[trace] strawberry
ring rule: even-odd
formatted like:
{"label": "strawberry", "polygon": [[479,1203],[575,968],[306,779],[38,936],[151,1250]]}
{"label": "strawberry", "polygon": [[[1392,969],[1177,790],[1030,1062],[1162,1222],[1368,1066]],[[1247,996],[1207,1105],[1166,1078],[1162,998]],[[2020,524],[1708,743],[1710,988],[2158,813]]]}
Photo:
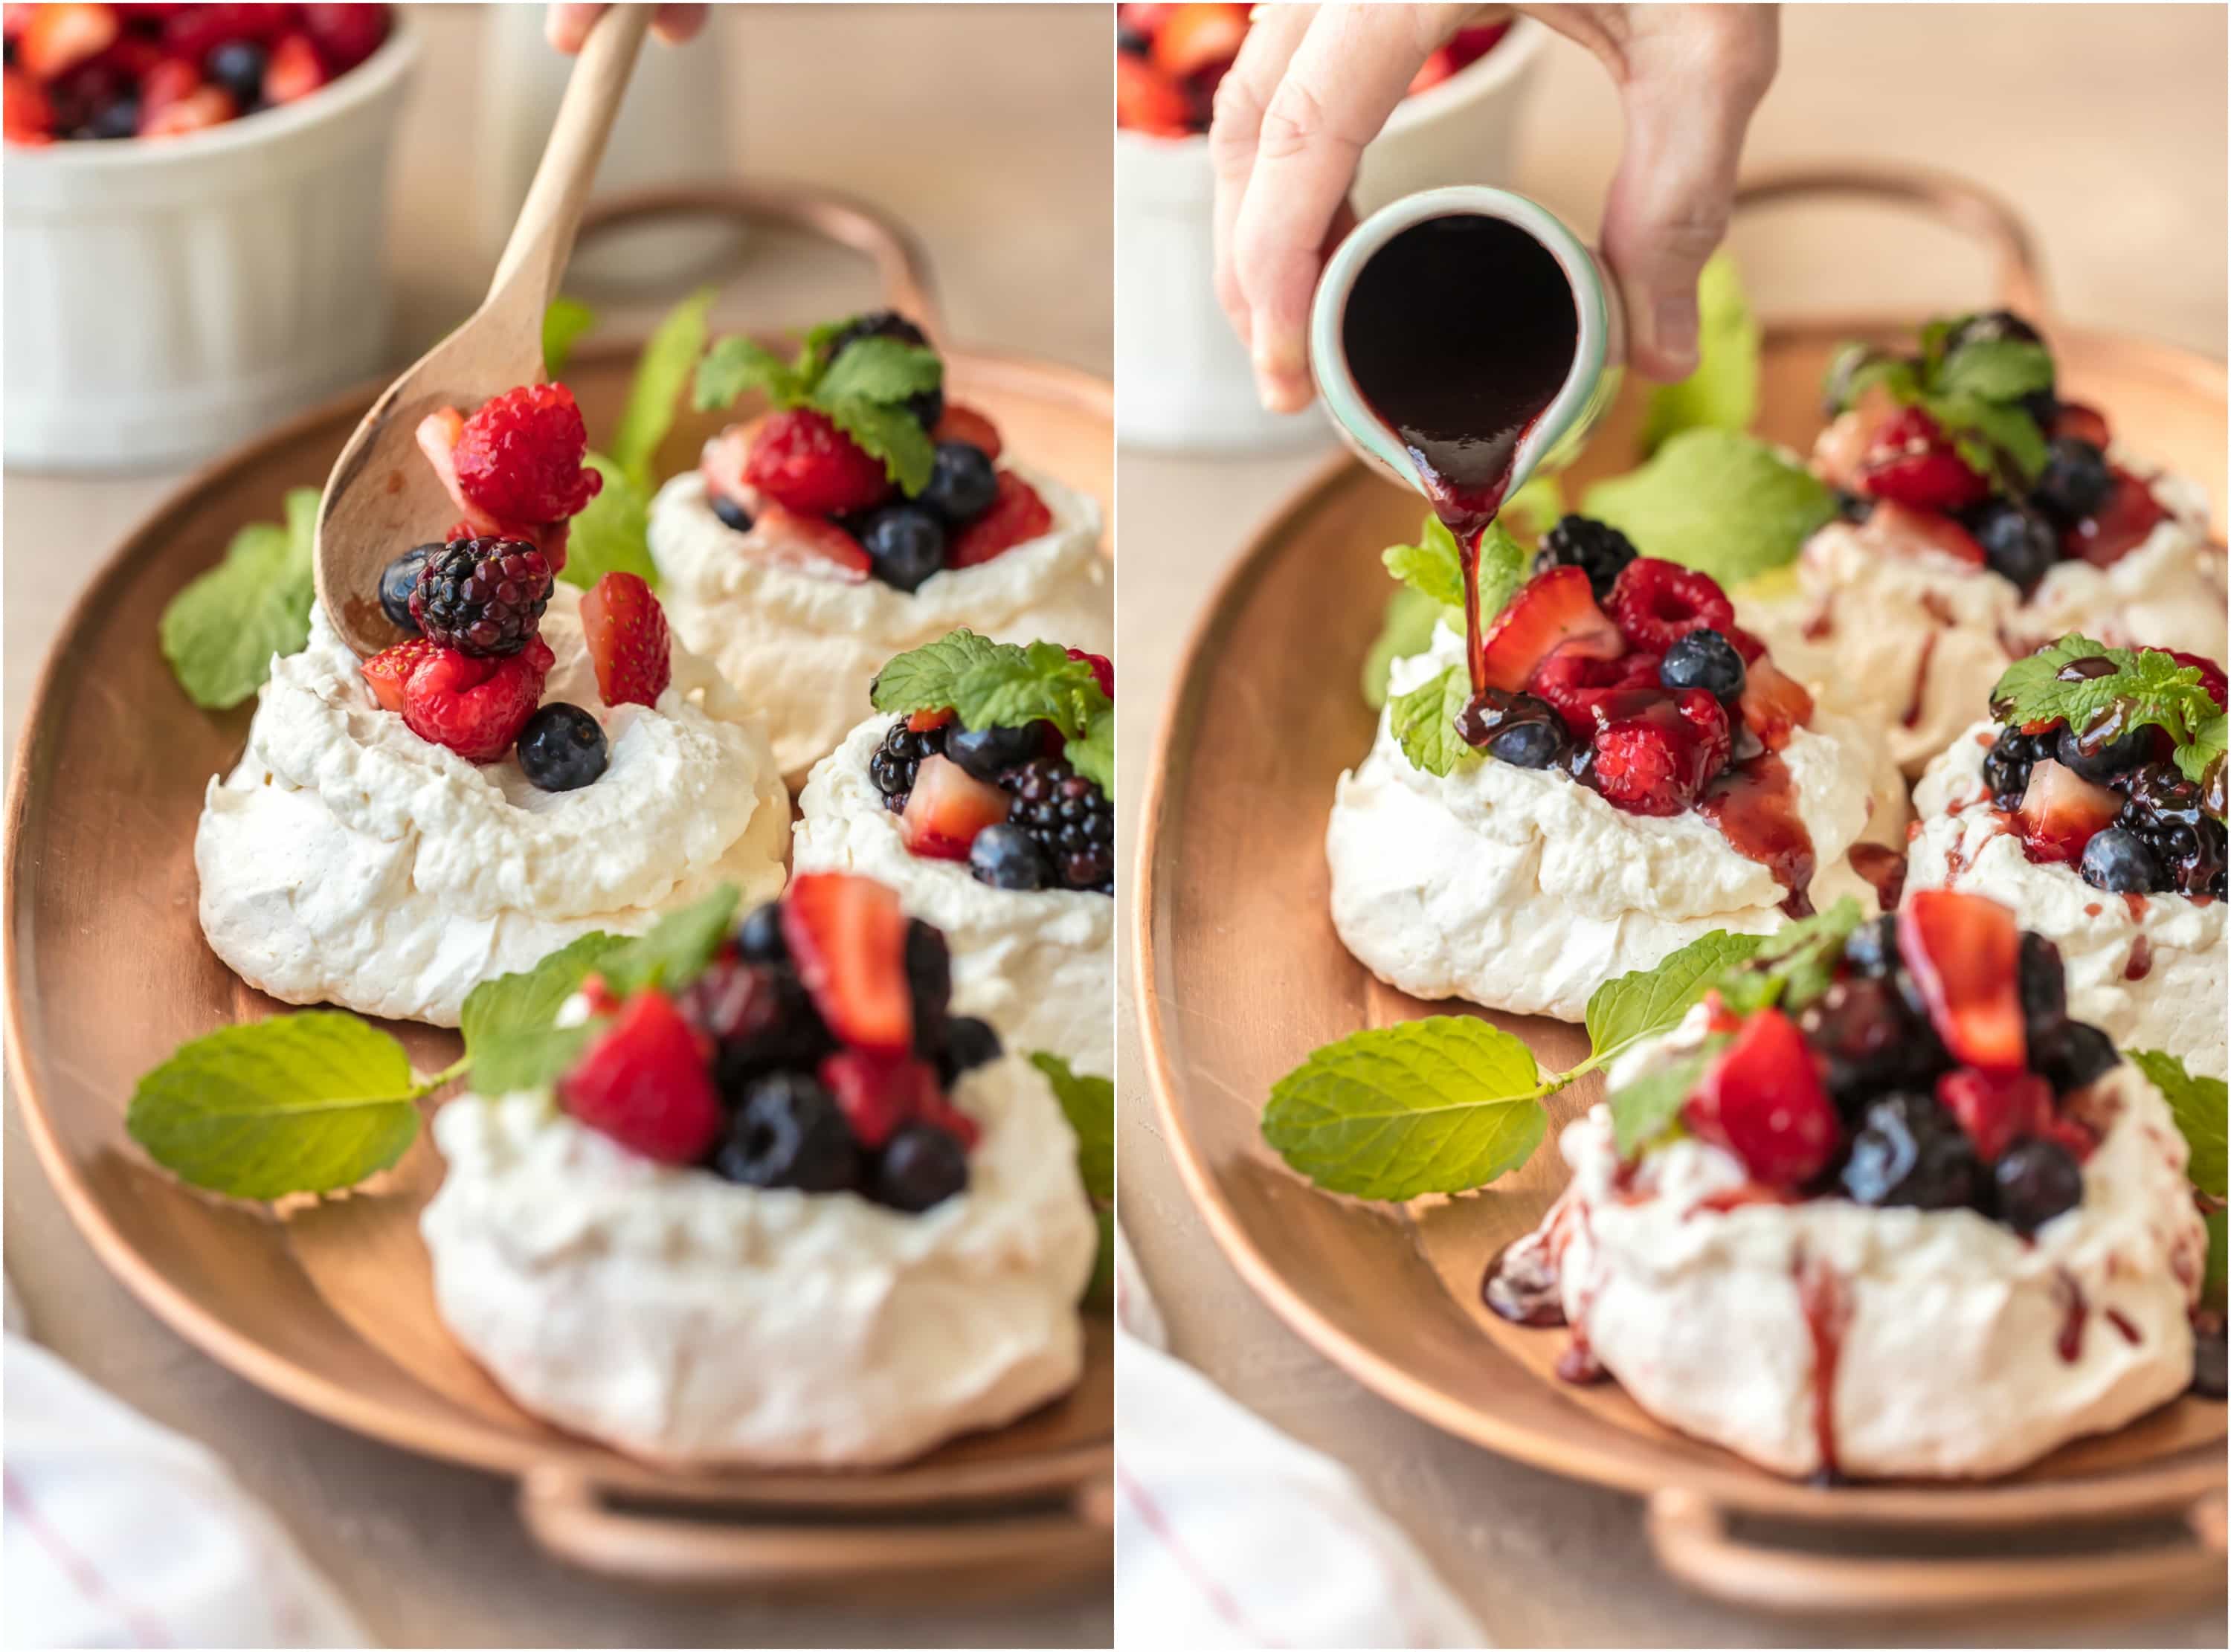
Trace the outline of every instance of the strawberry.
{"label": "strawberry", "polygon": [[1899,414],[1899,406],[1887,392],[1879,387],[1867,391],[1854,406],[1838,416],[1814,442],[1812,467],[1829,486],[1848,490],[1854,488],[1862,463],[1873,448],[1881,431]]}
{"label": "strawberry", "polygon": [[144,110],[138,130],[139,137],[151,139],[180,137],[224,124],[236,117],[238,108],[230,94],[219,87],[204,84],[185,96],[147,112]]}
{"label": "strawberry", "polygon": [[1684,1108],[1684,1120],[1698,1136],[1727,1147],[1741,1160],[1754,1180],[1771,1185],[1796,1186],[1810,1182],[1827,1166],[1840,1137],[1838,1115],[1820,1081],[1818,1065],[1798,1026],[1777,1008],[1756,1011],[1745,1021],[1732,1042],[1711,1063]]}
{"label": "strawberry", "polygon": [[1935,1094],[1969,1138],[1984,1164],[1995,1163],[2016,1138],[2037,1133],[2053,1114],[2053,1094],[2050,1083],[2040,1075],[2027,1072],[1994,1074],[1963,1067],[1937,1079]]}
{"label": "strawberry", "polygon": [[1150,52],[1154,66],[1178,80],[1228,64],[1238,55],[1248,31],[1249,7],[1234,3],[1180,3],[1171,6],[1153,37]]}
{"label": "strawberry", "polygon": [[2067,437],[2081,440],[2103,449],[2109,444],[2111,437],[2109,426],[2103,415],[2087,404],[2065,401],[2060,403],[2049,425],[2047,434],[2053,438]]}
{"label": "strawberry", "polygon": [[2102,567],[2111,565],[2144,542],[2168,514],[2143,481],[2119,468],[2111,467],[2115,487],[2098,510],[2063,532],[2061,542],[2063,555]]}
{"label": "strawberry", "polygon": [[365,60],[384,42],[389,29],[385,6],[355,3],[311,3],[296,6],[304,29],[315,43],[320,57],[331,74],[339,75]]}
{"label": "strawberry", "polygon": [[[1630,712],[1613,705],[1592,739],[1591,784],[1609,803],[1630,814],[1662,816],[1679,814],[1692,805],[1717,767],[1707,767],[1708,752],[1691,726],[1669,699],[1658,694]],[[1726,737],[1723,729],[1720,738],[1723,753]]]}
{"label": "strawberry", "polygon": [[925,732],[936,728],[947,726],[955,720],[955,714],[951,708],[922,710],[910,713],[907,720],[907,727],[912,732]]}
{"label": "strawberry", "polygon": [[1754,634],[1737,625],[1731,625],[1724,629],[1723,634],[1743,659],[1747,667],[1755,662],[1765,653],[1765,643]]}
{"label": "strawberry", "polygon": [[1941,1039],[1957,1062],[1989,1072],[2019,1072],[2027,1062],[2024,1020],[2017,982],[2020,934],[2013,913],[1986,898],[1942,889],[1910,893],[1896,920],[1899,955]]}
{"label": "strawberry", "polygon": [[667,1165],[694,1164],[711,1148],[724,1126],[723,1108],[710,1072],[707,1044],[663,992],[646,989],[626,1000],[556,1086],[559,1104],[570,1115],[643,1157]]}
{"label": "strawberry", "polygon": [[946,565],[953,570],[980,565],[1050,531],[1053,522],[1051,512],[1032,487],[1010,469],[998,472],[998,492],[992,505],[980,516],[956,531],[948,540]]}
{"label": "strawberry", "polygon": [[489,763],[504,757],[540,702],[545,679],[555,660],[550,649],[537,635],[518,654],[497,659],[471,656],[441,649],[413,668],[404,680],[403,713],[406,725],[423,739],[447,747],[472,763]]}
{"label": "strawberry", "polygon": [[87,3],[49,3],[36,5],[16,45],[15,65],[36,81],[50,82],[110,48],[117,42],[122,23],[112,5]]}
{"label": "strawberry", "polygon": [[1541,662],[1527,682],[1527,691],[1555,707],[1574,734],[1586,740],[1618,708],[1633,704],[1633,691],[1658,688],[1660,657],[1654,654],[1632,653],[1615,659],[1606,659],[1575,647],[1559,647]]}
{"label": "strawberry", "polygon": [[579,513],[602,488],[602,474],[583,467],[588,436],[573,395],[561,383],[521,386],[487,401],[460,427],[451,458],[458,487],[469,504],[492,517],[507,521],[546,522],[562,520]]}
{"label": "strawberry", "polygon": [[2022,838],[2031,860],[2044,862],[2078,863],[2091,837],[2113,823],[2124,801],[2118,792],[2088,781],[2053,758],[2044,758],[2034,763],[2017,813]]}
{"label": "strawberry", "polygon": [[926,1100],[938,1094],[935,1074],[924,1062],[909,1055],[893,1059],[856,1050],[845,1050],[822,1059],[818,1075],[835,1100],[855,1138],[870,1151],[882,1147],[898,1128],[921,1119]]}
{"label": "strawberry", "polygon": [[1177,81],[1145,58],[1128,51],[1116,54],[1116,122],[1122,129],[1167,138],[1190,137],[1193,131],[1191,102]]}
{"label": "strawberry", "polygon": [[1954,519],[1934,513],[1912,510],[1888,500],[1879,502],[1859,532],[1871,548],[1881,553],[1911,557],[1917,550],[1931,550],[1979,568],[1988,562],[1982,545]]}
{"label": "strawberry", "polygon": [[1559,566],[1537,576],[1524,585],[1488,628],[1481,641],[1487,686],[1509,692],[1522,689],[1544,659],[1561,648],[1598,659],[1616,659],[1627,650],[1618,629],[1596,604],[1587,572],[1578,567]]}
{"label": "strawberry", "polygon": [[1112,662],[1108,657],[1072,648],[1064,650],[1069,659],[1087,662],[1103,693],[1112,700],[1115,696],[1114,677]]}
{"label": "strawberry", "polygon": [[941,443],[951,442],[967,442],[980,448],[990,458],[997,461],[1004,448],[999,434],[989,418],[972,408],[948,402],[933,434],[934,441]]}
{"label": "strawberry", "polygon": [[1638,556],[1620,572],[1605,606],[1629,646],[1660,654],[1689,631],[1707,627],[1724,633],[1734,623],[1734,610],[1721,586],[1708,575],[1663,559]]}
{"label": "strawberry", "polygon": [[501,526],[495,518],[469,498],[462,488],[454,457],[466,423],[463,414],[454,407],[443,407],[425,416],[416,429],[416,440],[475,536],[504,537]]}
{"label": "strawberry", "polygon": [[294,32],[281,38],[272,48],[264,73],[262,85],[264,100],[275,105],[298,100],[323,87],[331,78],[309,35]]}
{"label": "strawberry", "polygon": [[774,413],[761,424],[744,466],[744,481],[799,515],[827,517],[848,515],[871,508],[890,496],[893,488],[882,461],[870,455],[822,413],[813,409],[796,408]]}
{"label": "strawberry", "polygon": [[1459,67],[1451,48],[1445,45],[1436,48],[1429,54],[1414,75],[1405,92],[1405,96],[1415,96],[1451,78]]}
{"label": "strawberry", "polygon": [[1919,407],[1906,407],[1879,431],[1859,469],[1857,490],[1916,509],[1948,513],[1980,502],[1989,492],[1989,481],[1963,463],[1933,416]]}
{"label": "strawberry", "polygon": [[413,669],[442,651],[439,645],[421,636],[385,649],[363,662],[359,669],[376,700],[385,710],[400,714],[404,710],[404,685]]}
{"label": "strawberry", "polygon": [[55,113],[43,87],[36,81],[10,68],[0,80],[4,94],[0,95],[0,124],[7,141],[23,144],[42,144],[53,141]]}
{"label": "strawberry", "polygon": [[606,573],[580,601],[579,610],[585,639],[605,704],[654,705],[671,680],[671,646],[667,620],[657,599],[640,575],[618,571]]}
{"label": "strawberry", "polygon": [[843,1042],[862,1050],[896,1058],[910,1053],[913,1034],[913,1004],[904,960],[909,921],[894,891],[869,879],[844,873],[806,873],[794,878],[781,906],[784,939],[804,985],[830,1029]]}
{"label": "strawberry", "polygon": [[1769,750],[1778,751],[1786,745],[1793,728],[1808,724],[1814,708],[1809,690],[1762,655],[1747,666],[1745,685],[1736,706],[1745,726]]}
{"label": "strawberry", "polygon": [[156,113],[193,94],[204,82],[195,65],[181,59],[167,58],[153,65],[139,81],[139,100],[142,126]]}
{"label": "strawberry", "polygon": [[956,763],[940,754],[922,758],[899,828],[908,851],[920,857],[966,861],[977,833],[986,827],[1006,821],[1013,798],[999,785],[975,778]]}
{"label": "strawberry", "polygon": [[873,562],[857,539],[838,525],[824,518],[799,515],[771,502],[765,502],[756,515],[752,538],[758,542],[753,553],[772,564],[850,583],[860,583],[870,578]]}

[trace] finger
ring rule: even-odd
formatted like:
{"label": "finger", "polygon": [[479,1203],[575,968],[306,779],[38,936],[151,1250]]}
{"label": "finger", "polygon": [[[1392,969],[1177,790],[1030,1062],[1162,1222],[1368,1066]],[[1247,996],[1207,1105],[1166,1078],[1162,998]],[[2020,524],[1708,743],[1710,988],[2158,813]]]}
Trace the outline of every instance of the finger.
{"label": "finger", "polygon": [[680,44],[695,37],[703,29],[709,9],[703,3],[660,3],[654,15],[651,33],[666,44]]}
{"label": "finger", "polygon": [[593,22],[607,8],[602,3],[553,3],[548,9],[546,19],[546,35],[550,45],[561,53],[572,55],[579,52]]}
{"label": "finger", "polygon": [[1212,233],[1216,291],[1219,305],[1244,346],[1249,343],[1251,332],[1246,307],[1232,267],[1232,229],[1238,216],[1251,172],[1263,113],[1316,11],[1315,4],[1280,4],[1261,7],[1238,56],[1218,86],[1208,141],[1215,184]]}
{"label": "finger", "polygon": [[1698,345],[1697,280],[1703,265],[1724,236],[1730,215],[1741,150],[1749,121],[1774,73],[1776,49],[1769,8],[1742,6],[1726,10],[1755,15],[1730,27],[1704,27],[1661,64],[1656,57],[1623,88],[1627,126],[1622,158],[1607,201],[1601,236],[1604,252],[1619,281],[1629,325],[1631,362],[1647,378],[1678,380],[1695,370]]}
{"label": "finger", "polygon": [[1261,400],[1272,411],[1298,411],[1313,395],[1307,367],[1306,320],[1326,239],[1351,184],[1363,148],[1382,126],[1437,40],[1452,8],[1341,4],[1322,8],[1264,110],[1251,173],[1232,235],[1234,273],[1250,320],[1250,345]]}

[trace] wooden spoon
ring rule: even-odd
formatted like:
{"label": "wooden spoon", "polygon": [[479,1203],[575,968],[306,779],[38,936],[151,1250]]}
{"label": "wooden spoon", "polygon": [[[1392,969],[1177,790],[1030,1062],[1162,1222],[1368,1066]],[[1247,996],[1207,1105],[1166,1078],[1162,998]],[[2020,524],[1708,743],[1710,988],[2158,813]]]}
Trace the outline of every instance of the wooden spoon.
{"label": "wooden spoon", "polygon": [[647,3],[613,5],[593,23],[570,77],[546,147],[482,307],[391,384],[359,424],[330,474],[320,507],[314,555],[316,595],[333,624],[357,654],[367,656],[403,639],[378,602],[378,578],[388,564],[413,545],[439,539],[457,515],[456,507],[417,445],[416,429],[426,415],[447,405],[469,413],[494,395],[545,378],[541,324],[571,254],[589,187],[653,12]]}

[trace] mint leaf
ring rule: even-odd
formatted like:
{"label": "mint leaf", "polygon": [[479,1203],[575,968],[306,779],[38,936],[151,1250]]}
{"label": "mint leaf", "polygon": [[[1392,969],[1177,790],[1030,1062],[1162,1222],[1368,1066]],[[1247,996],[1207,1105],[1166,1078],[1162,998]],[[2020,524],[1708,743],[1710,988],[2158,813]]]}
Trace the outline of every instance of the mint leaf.
{"label": "mint leaf", "polygon": [[708,313],[718,290],[709,286],[695,291],[669,311],[647,341],[639,357],[627,401],[610,442],[610,455],[642,494],[647,497],[653,488],[652,466],[656,451],[671,429],[680,397],[707,345]]}
{"label": "mint leaf", "polygon": [[960,680],[971,669],[1013,645],[999,644],[963,628],[933,642],[893,657],[884,664],[870,684],[870,702],[878,712],[903,713],[953,707]]}
{"label": "mint leaf", "polygon": [[1112,703],[1093,711],[1082,734],[1067,739],[1063,753],[1073,770],[1096,785],[1111,798],[1115,796],[1115,717]]}
{"label": "mint leaf", "polygon": [[1390,573],[1407,587],[1444,606],[1460,608],[1464,601],[1459,548],[1452,532],[1438,519],[1430,515],[1423,520],[1418,544],[1392,545],[1382,552],[1381,559]]}
{"label": "mint leaf", "polygon": [[1390,594],[1379,635],[1367,655],[1361,678],[1364,702],[1374,711],[1383,708],[1387,701],[1391,669],[1394,661],[1423,652],[1429,647],[1436,623],[1447,610],[1440,602],[1406,584]]}
{"label": "mint leaf", "polygon": [[594,310],[583,302],[561,294],[553,300],[546,310],[543,322],[542,342],[546,378],[555,379],[560,377],[575,343],[594,327],[597,319]]}
{"label": "mint leaf", "polygon": [[546,1027],[538,1031],[508,1030],[489,1034],[482,1041],[472,1068],[472,1081],[478,1093],[493,1095],[523,1090],[550,1088],[573,1066],[597,1028],[592,1023],[563,1028]]}
{"label": "mint leaf", "polygon": [[127,1112],[127,1131],[155,1160],[191,1184],[239,1198],[269,1200],[291,1193],[323,1193],[353,1185],[398,1162],[418,1132],[417,1100],[425,1090],[411,1073],[407,1055],[397,1040],[346,1013],[320,1010],[228,1027],[188,1042],[139,1081]]}
{"label": "mint leaf", "polygon": [[477,984],[464,1000],[459,1022],[475,1087],[486,1094],[541,1087],[568,1067],[579,1045],[561,1037],[553,1023],[559,1008],[599,965],[629,943],[623,938],[593,931],[542,958],[532,970],[497,977]]}
{"label": "mint leaf", "polygon": [[1857,403],[1866,391],[1879,386],[1901,404],[1913,402],[1921,393],[1921,378],[1914,363],[1878,347],[1856,343],[1844,346],[1832,363],[1827,378],[1825,400],[1830,415],[1841,413]]}
{"label": "mint leaf", "polygon": [[623,997],[651,987],[676,992],[699,976],[728,933],[741,897],[738,888],[725,884],[692,905],[661,917],[649,931],[599,956],[596,968],[614,996]]}
{"label": "mint leaf", "polygon": [[1371,1198],[1400,1200],[1478,1187],[1524,1163],[1545,1134],[1544,1085],[1531,1051],[1516,1037],[1471,1016],[1436,1016],[1359,1032],[1314,1052],[1273,1087],[1262,1120],[1264,1137],[1292,1168],[1331,1191]]}
{"label": "mint leaf", "polygon": [[1463,763],[1478,760],[1481,755],[1458,734],[1455,720],[1470,700],[1470,680],[1460,666],[1452,665],[1408,693],[1391,698],[1387,703],[1390,730],[1405,757],[1423,772],[1444,778]]}
{"label": "mint leaf", "polygon": [[2179,771],[2188,778],[2205,787],[2210,769],[2224,762],[2228,744],[2231,744],[2231,727],[2224,713],[2219,713],[2196,727],[2190,744],[2177,745],[2173,756]]}
{"label": "mint leaf", "polygon": [[1631,1159],[1640,1148],[1656,1140],[1677,1122],[1684,1105],[1714,1056],[1730,1040],[1724,1035],[1709,1041],[1697,1051],[1668,1066],[1652,1071],[1611,1093],[1607,1099],[1613,1121],[1615,1150],[1622,1161]]}
{"label": "mint leaf", "polygon": [[2001,337],[1971,339],[1943,358],[1933,374],[1932,388],[1940,394],[1971,397],[1985,402],[2013,403],[2035,392],[2051,390],[2055,383],[2054,364],[2049,352],[2040,343]]}
{"label": "mint leaf", "polygon": [[1051,722],[1065,734],[1083,732],[1093,712],[1108,702],[1088,662],[1069,658],[1066,649],[1050,642],[1034,642],[1025,646],[1004,645],[999,651],[970,667],[954,684],[954,710],[966,728],[1017,727],[1040,720]]}
{"label": "mint leaf", "polygon": [[1825,993],[1849,937],[1866,920],[1856,899],[1846,895],[1827,910],[1790,923],[1771,935],[1759,939],[1749,958],[1726,971],[1717,984],[1724,1003],[1740,1015],[1775,1004],[1794,1014]]}
{"label": "mint leaf", "polygon": [[[2221,728],[2204,740],[2203,734],[2220,721],[2224,712],[2202,686],[2199,668],[2182,665],[2165,651],[2109,648],[2073,633],[2009,665],[1992,690],[1990,708],[2003,721],[2027,723],[2064,721],[2080,733],[2111,712],[2125,726],[2149,725],[2163,728],[2180,746],[2198,745],[2201,753],[2193,760],[2203,773],[2211,755],[2221,748]],[[2094,658],[2110,661],[2115,669],[2101,676],[2061,676],[2062,668],[2073,661]]]}
{"label": "mint leaf", "polygon": [[1793,560],[1807,538],[1834,516],[1833,494],[1812,474],[1756,437],[1713,429],[1695,429],[1672,437],[1645,466],[1595,485],[1586,496],[1585,514],[1620,528],[1644,554],[1696,567],[1731,587]]}
{"label": "mint leaf", "polygon": [[567,560],[557,577],[585,590],[592,589],[605,573],[616,571],[636,573],[655,590],[658,584],[657,571],[648,545],[650,499],[613,459],[592,451],[585,455],[585,464],[605,477],[603,487],[572,519],[567,542]]}
{"label": "mint leaf", "polygon": [[942,387],[944,365],[935,351],[883,335],[857,339],[830,363],[815,389],[815,399],[832,403],[851,400],[895,403]]}
{"label": "mint leaf", "polygon": [[158,624],[160,646],[184,691],[198,707],[227,709],[252,697],[268,678],[272,657],[298,653],[308,641],[310,608],[314,599],[313,548],[320,494],[315,488],[295,488],[285,496],[286,525],[255,524],[236,532],[220,565],[191,581],[167,603]]}
{"label": "mint leaf", "polygon": [[[857,397],[831,399],[817,391],[814,404],[868,454],[883,462],[888,477],[910,498],[919,494],[928,483],[934,461],[934,445],[913,413],[902,406]],[[850,359],[858,345],[848,348],[839,363]]]}
{"label": "mint leaf", "polygon": [[1980,474],[1995,479],[2001,456],[2016,468],[2026,481],[2036,479],[2047,460],[2046,439],[2034,416],[2020,405],[1995,403],[1966,394],[1927,393],[1918,399],[1950,437],[1962,461]]}
{"label": "mint leaf", "polygon": [[1585,1018],[1594,1064],[1606,1064],[1641,1039],[1672,1029],[1732,967],[1749,960],[1760,949],[1762,937],[1714,930],[1665,957],[1653,967],[1621,975],[1600,985],[1588,1000]]}
{"label": "mint leaf", "polygon": [[1747,430],[1756,414],[1759,397],[1761,329],[1747,302],[1733,255],[1723,248],[1706,262],[1698,281],[1698,366],[1686,379],[1651,391],[1639,442],[1645,455],[1655,452],[1669,438],[1690,429],[1708,428],[1736,432]]}
{"label": "mint leaf", "polygon": [[1030,1052],[1027,1060],[1047,1079],[1077,1141],[1077,1168],[1089,1197],[1103,1206],[1114,1201],[1116,1165],[1113,1082],[1106,1077],[1076,1074],[1063,1057],[1049,1052]]}
{"label": "mint leaf", "polygon": [[2231,1188],[2227,1188],[2227,1084],[2223,1079],[2189,1074],[2180,1058],[2161,1051],[2130,1050],[2123,1053],[2163,1095],[2189,1150],[2189,1177],[2198,1191],[2218,1202],[2231,1196]]}
{"label": "mint leaf", "polygon": [[779,408],[799,404],[808,390],[804,378],[794,366],[747,336],[733,334],[715,343],[698,363],[694,382],[693,403],[698,411],[728,408],[749,390],[765,392],[771,404]]}

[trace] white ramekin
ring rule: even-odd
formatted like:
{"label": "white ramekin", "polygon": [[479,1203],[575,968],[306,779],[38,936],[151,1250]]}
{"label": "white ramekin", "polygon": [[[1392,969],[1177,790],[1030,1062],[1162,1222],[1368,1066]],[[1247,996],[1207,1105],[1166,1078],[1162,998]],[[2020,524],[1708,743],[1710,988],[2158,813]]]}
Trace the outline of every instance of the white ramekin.
{"label": "white ramekin", "polygon": [[[1116,135],[1116,365],[1118,438],[1126,446],[1204,451],[1259,451],[1329,442],[1330,430],[1320,412],[1284,416],[1266,412],[1257,400],[1251,365],[1224,318],[1213,292],[1212,204],[1215,183],[1205,136],[1169,139],[1120,130]],[[1493,49],[1439,86],[1402,101],[1361,158],[1355,197],[1361,215],[1419,189],[1454,184],[1509,183],[1523,96],[1549,33],[1541,23],[1522,16]]]}
{"label": "white ramekin", "polygon": [[4,421],[0,421],[0,453],[10,465],[88,469],[186,463],[239,442],[293,410],[378,371],[386,346],[385,178],[391,139],[419,45],[399,8],[388,38],[370,58],[303,100],[178,139],[5,146],[0,260],[4,260]]}

